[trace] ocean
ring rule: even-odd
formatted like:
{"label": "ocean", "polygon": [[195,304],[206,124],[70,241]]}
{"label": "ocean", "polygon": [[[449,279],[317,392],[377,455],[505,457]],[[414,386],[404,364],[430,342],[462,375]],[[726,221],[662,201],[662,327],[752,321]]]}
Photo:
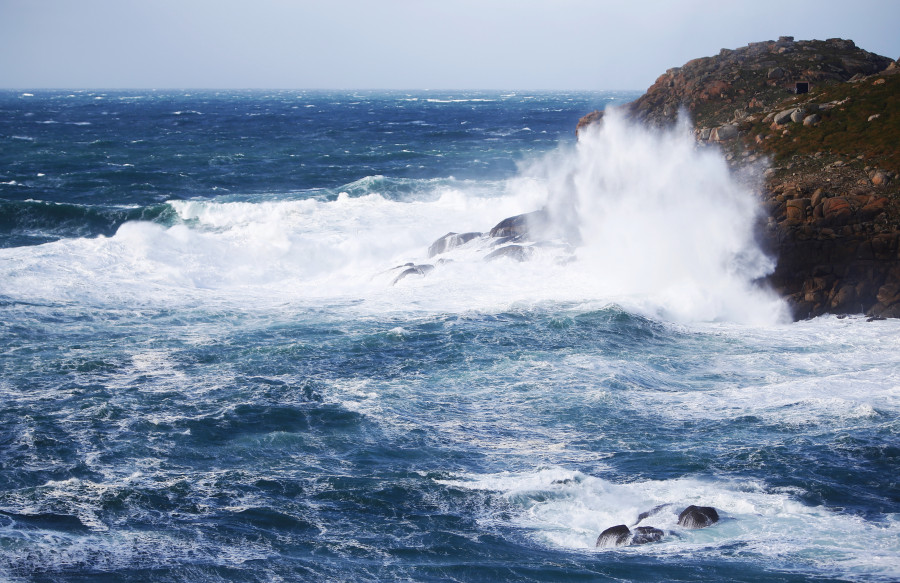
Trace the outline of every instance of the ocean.
{"label": "ocean", "polygon": [[[637,92],[4,91],[0,93],[0,581],[897,581],[900,572],[900,321],[829,317],[791,323],[783,302],[762,283],[775,262],[755,241],[760,166],[735,176],[716,150],[695,148],[686,126],[663,132],[636,127],[613,113],[576,143],[574,129],[580,115],[637,98]],[[486,234],[504,218],[540,209],[550,214],[550,226],[514,254],[484,259],[510,242]],[[641,524],[664,531],[657,543],[596,547],[599,533],[656,508]],[[696,531],[678,524],[678,513],[689,505],[716,507],[720,521]],[[431,243],[449,232],[479,234],[431,257]]]}

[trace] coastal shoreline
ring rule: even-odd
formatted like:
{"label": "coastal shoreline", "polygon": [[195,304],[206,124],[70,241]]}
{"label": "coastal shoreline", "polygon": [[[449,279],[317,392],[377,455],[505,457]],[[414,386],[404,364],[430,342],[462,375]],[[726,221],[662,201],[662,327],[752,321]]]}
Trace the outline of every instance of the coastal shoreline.
{"label": "coastal shoreline", "polygon": [[[793,37],[782,37],[775,41],[752,43],[736,50],[724,49],[716,56],[696,59],[662,74],[642,97],[622,107],[631,119],[657,128],[673,125],[680,115],[689,115],[699,147],[718,147],[736,172],[767,163],[763,183],[757,186],[763,218],[759,231],[760,243],[778,259],[775,271],[764,281],[788,302],[795,320],[827,314],[865,314],[871,318],[900,317],[900,153],[895,148],[900,131],[900,63],[858,48],[852,41],[841,39],[794,41]],[[603,113],[595,110],[578,120],[576,135],[592,124],[602,123]]]}

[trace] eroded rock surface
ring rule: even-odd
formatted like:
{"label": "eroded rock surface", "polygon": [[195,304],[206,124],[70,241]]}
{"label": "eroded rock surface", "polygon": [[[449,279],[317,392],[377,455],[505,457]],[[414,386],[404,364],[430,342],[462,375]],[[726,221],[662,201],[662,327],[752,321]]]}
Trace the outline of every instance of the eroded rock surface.
{"label": "eroded rock surface", "polygon": [[[735,170],[762,164],[770,166],[758,190],[762,214],[758,238],[777,260],[776,269],[766,282],[786,299],[796,319],[832,314],[866,314],[874,318],[900,317],[900,297],[891,291],[900,286],[900,146],[900,63],[856,47],[852,41],[841,39],[796,41],[790,36],[752,44],[734,50],[723,49],[718,55],[696,59],[662,74],[643,96],[623,108],[632,119],[658,126],[673,124],[680,111],[690,113],[699,147],[718,147]],[[602,121],[602,116],[591,113],[580,120],[578,130]]]}

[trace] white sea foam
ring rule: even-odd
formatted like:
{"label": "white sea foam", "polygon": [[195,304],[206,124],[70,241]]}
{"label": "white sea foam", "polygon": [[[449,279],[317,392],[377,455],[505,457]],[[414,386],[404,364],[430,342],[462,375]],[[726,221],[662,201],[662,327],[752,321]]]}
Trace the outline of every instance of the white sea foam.
{"label": "white sea foam", "polygon": [[[706,556],[723,560],[754,561],[769,568],[830,574],[834,576],[859,576],[893,578],[900,576],[900,567],[892,560],[900,551],[900,523],[897,516],[889,516],[885,523],[875,524],[857,517],[798,502],[787,492],[769,491],[764,485],[750,481],[701,480],[692,478],[646,481],[620,484],[560,468],[547,468],[529,473],[509,473],[463,476],[440,482],[450,487],[500,492],[513,509],[502,507],[495,513],[489,511],[480,517],[486,528],[492,524],[510,525],[528,531],[534,539],[551,546],[589,552],[637,553],[660,556]],[[668,533],[660,543],[597,550],[594,545],[600,532],[617,524],[636,525],[639,514],[661,505],[668,505],[652,516],[641,521],[640,525],[658,527]],[[716,507],[721,521],[706,529],[688,530],[677,525],[677,514],[690,504]]]}
{"label": "white sea foam", "polygon": [[[732,177],[719,153],[698,151],[686,130],[658,133],[632,126],[609,114],[600,131],[587,132],[576,149],[562,149],[506,183],[470,183],[452,189],[433,181],[421,181],[423,188],[401,203],[380,195],[381,179],[363,179],[350,187],[357,196],[342,195],[333,201],[306,200],[246,202],[178,201],[170,203],[185,223],[168,228],[148,223],[125,223],[112,238],[62,241],[34,248],[3,250],[0,292],[13,295],[62,297],[68,300],[168,302],[203,296],[245,304],[248,292],[259,300],[304,302],[324,298],[364,299],[369,310],[492,310],[547,301],[619,303],[629,309],[678,321],[726,320],[770,324],[785,316],[781,301],[750,283],[772,269],[772,261],[762,254],[752,239],[756,208],[752,192]],[[492,249],[486,238],[441,256],[444,261],[425,277],[407,277],[394,286],[395,267],[408,262],[426,264],[428,244],[447,232],[487,231],[504,217],[536,209],[547,205],[557,222],[559,239],[581,240],[573,253],[562,240],[551,246],[534,246],[531,262],[482,261]]]}

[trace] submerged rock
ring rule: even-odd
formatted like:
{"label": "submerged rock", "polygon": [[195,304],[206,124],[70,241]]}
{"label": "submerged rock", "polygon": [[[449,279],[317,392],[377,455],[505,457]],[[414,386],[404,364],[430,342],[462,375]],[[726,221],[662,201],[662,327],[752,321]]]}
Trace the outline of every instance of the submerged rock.
{"label": "submerged rock", "polygon": [[711,507],[699,507],[694,505],[690,505],[683,511],[679,514],[678,521],[679,525],[689,529],[695,529],[704,528],[713,524],[719,521],[719,516],[715,508]]}

